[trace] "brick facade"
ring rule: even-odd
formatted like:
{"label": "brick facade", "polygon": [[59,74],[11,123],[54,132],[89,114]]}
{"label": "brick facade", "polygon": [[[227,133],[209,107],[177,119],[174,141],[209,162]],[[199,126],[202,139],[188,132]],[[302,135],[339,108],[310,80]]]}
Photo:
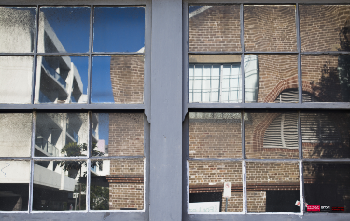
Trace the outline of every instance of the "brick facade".
{"label": "brick facade", "polygon": [[144,87],[144,55],[134,56],[136,55],[130,56],[122,55],[124,56],[111,56],[111,63],[110,72],[113,94],[115,103],[143,103]]}

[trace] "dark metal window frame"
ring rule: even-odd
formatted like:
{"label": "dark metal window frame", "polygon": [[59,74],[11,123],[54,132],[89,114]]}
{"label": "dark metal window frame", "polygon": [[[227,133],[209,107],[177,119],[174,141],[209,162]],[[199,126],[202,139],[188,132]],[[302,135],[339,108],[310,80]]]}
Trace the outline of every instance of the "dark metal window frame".
{"label": "dark metal window frame", "polygon": [[[102,220],[109,217],[115,220],[148,220],[149,208],[149,189],[150,129],[149,119],[150,111],[150,67],[151,7],[151,0],[111,1],[81,1],[77,0],[69,1],[32,1],[5,1],[0,3],[1,7],[31,7],[36,8],[36,29],[34,47],[33,53],[0,53],[0,56],[29,56],[33,57],[32,80],[32,91],[31,104],[0,104],[0,113],[32,113],[32,128],[31,157],[0,157],[0,160],[5,160],[30,161],[29,203],[28,201],[28,211],[0,211],[0,219],[5,220],[8,218],[18,220],[44,219],[77,220],[83,219],[90,220]],[[145,113],[144,124],[144,156],[124,156],[92,157],[90,151],[88,156],[84,157],[35,157],[34,152],[35,142],[36,114],[41,112],[51,112],[58,113],[67,112],[86,113],[88,117],[88,151],[91,150],[91,133],[92,113],[104,112],[109,113],[119,113],[123,112],[134,113]],[[139,211],[135,210],[116,210],[106,211],[90,210],[91,160],[133,159],[144,159],[144,175],[145,179],[144,198],[144,209]],[[87,177],[86,210],[78,211],[32,211],[33,197],[34,165],[34,161],[55,161],[57,160],[72,160],[74,161],[83,160],[87,162]],[[105,56],[112,55],[144,55],[145,60],[144,71],[144,104],[117,104],[95,103],[91,103],[91,83],[92,57],[95,55]],[[34,104],[35,86],[35,77],[37,56],[84,56],[89,58],[88,79],[88,101],[84,104],[55,104],[51,103],[45,104]],[[141,6],[145,6],[145,53],[106,53],[92,52],[93,20],[93,7],[104,7],[102,6],[114,7]],[[90,15],[89,48],[89,53],[37,53],[39,17],[39,8],[44,6],[91,7]]]}
{"label": "dark metal window frame", "polygon": [[[350,163],[350,159],[302,159],[301,141],[300,112],[304,110],[350,110],[350,103],[344,102],[302,103],[301,76],[301,55],[335,55],[350,54],[350,52],[301,52],[300,28],[299,5],[306,4],[320,4],[324,5],[331,4],[349,4],[350,1],[332,0],[334,1],[318,0],[296,0],[292,1],[278,0],[236,0],[184,0],[183,9],[183,39],[184,43],[183,50],[183,117],[184,121],[183,128],[183,209],[183,220],[236,220],[298,220],[302,219],[311,220],[346,220],[350,219],[350,214],[318,213],[306,213],[303,206],[300,213],[274,213],[270,212],[266,213],[251,213],[247,211],[246,180],[246,175],[245,166],[246,162],[292,162],[299,163],[300,183],[300,201],[302,206],[304,204],[303,181],[303,162],[327,162]],[[227,54],[242,55],[242,91],[245,92],[244,61],[244,54],[298,55],[298,61],[299,103],[245,103],[245,96],[242,92],[242,103],[189,103],[188,94],[188,59],[189,55],[223,55]],[[228,111],[241,111],[243,116],[247,111],[262,110],[267,109],[274,111],[289,111],[298,112],[299,159],[246,159],[245,154],[245,129],[244,117],[242,117],[242,158],[234,159],[195,159],[189,157],[189,122],[188,111],[194,112],[197,111],[201,112]],[[243,184],[243,212],[216,213],[188,213],[189,197],[189,160],[194,161],[237,161],[242,162]],[[296,5],[297,52],[263,52],[245,51],[244,44],[244,4],[249,4],[292,5]],[[189,19],[188,15],[189,5],[219,5],[222,4],[231,4],[240,5],[241,35],[241,43],[242,51],[238,52],[193,52],[189,51]]]}

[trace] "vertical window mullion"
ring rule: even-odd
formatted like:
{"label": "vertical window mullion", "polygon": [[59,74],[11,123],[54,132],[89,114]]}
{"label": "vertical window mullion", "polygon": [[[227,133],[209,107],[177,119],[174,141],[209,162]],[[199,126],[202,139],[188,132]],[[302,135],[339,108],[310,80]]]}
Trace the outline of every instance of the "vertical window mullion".
{"label": "vertical window mullion", "polygon": [[245,103],[245,79],[244,62],[245,51],[244,38],[244,4],[241,4],[240,7],[240,16],[241,34],[241,46],[242,50],[241,61],[241,68],[242,84],[241,89],[242,87],[242,103]]}
{"label": "vertical window mullion", "polygon": [[297,35],[297,41],[298,59],[298,84],[299,90],[298,88],[299,98],[299,103],[302,103],[302,80],[301,73],[302,75],[301,68],[301,46],[300,29],[300,20],[299,5],[300,4],[296,3],[296,25],[297,31],[296,29]]}
{"label": "vertical window mullion", "polygon": [[242,127],[241,125],[242,135],[242,159],[243,159],[242,163],[242,167],[243,191],[243,211],[246,215],[247,211],[247,200],[246,183],[246,174],[245,149],[245,121],[244,117],[245,115],[245,111],[242,111],[241,114],[241,119]]}
{"label": "vertical window mullion", "polygon": [[33,62],[32,79],[32,92],[31,103],[34,104],[35,102],[35,91],[36,77],[36,73],[37,57],[37,53],[38,37],[39,31],[38,33],[39,25],[39,5],[37,5],[36,8],[36,16],[35,20],[36,22],[35,27],[35,31],[34,48],[34,55]]}
{"label": "vertical window mullion", "polygon": [[32,112],[32,131],[31,150],[31,154],[30,167],[30,171],[29,190],[29,198],[28,203],[29,213],[33,212],[32,211],[33,205],[33,194],[34,176],[34,165],[35,147],[36,128],[36,111]]}
{"label": "vertical window mullion", "polygon": [[221,103],[222,92],[222,88],[223,74],[223,66],[221,63],[219,70],[219,103]]}
{"label": "vertical window mullion", "polygon": [[90,14],[90,29],[89,46],[89,58],[88,75],[88,91],[87,89],[88,104],[91,104],[92,86],[92,59],[93,41],[93,24],[94,18],[93,20],[94,12],[94,7],[95,6],[91,5]]}
{"label": "vertical window mullion", "polygon": [[87,157],[88,155],[87,168],[87,174],[86,193],[86,209],[89,213],[90,209],[90,194],[91,176],[91,160],[93,147],[92,140],[92,113],[90,110],[88,113],[88,146],[87,151],[88,149]]}

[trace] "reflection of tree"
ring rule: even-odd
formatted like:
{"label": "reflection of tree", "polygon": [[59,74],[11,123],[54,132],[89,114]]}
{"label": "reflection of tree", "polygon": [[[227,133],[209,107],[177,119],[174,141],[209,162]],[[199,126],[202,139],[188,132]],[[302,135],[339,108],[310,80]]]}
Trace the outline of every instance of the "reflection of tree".
{"label": "reflection of tree", "polygon": [[90,198],[91,204],[91,208],[94,210],[109,210],[109,188],[107,187],[103,187],[95,185],[92,185],[90,190],[91,190]]}
{"label": "reflection of tree", "polygon": [[[78,144],[74,142],[69,142],[71,143],[66,144],[62,150],[61,149],[61,153],[65,154],[65,156],[69,157],[86,156],[87,150],[88,150],[87,145],[86,143],[80,144]],[[85,161],[62,161],[58,164],[63,168],[64,171],[68,171],[69,176],[73,176],[75,177],[77,176],[72,174],[76,174],[79,173],[79,178],[82,177],[82,167],[88,168],[87,167],[87,162]],[[85,185],[80,182],[79,183],[79,194],[78,209],[81,210],[81,206],[82,198],[81,192],[84,191],[83,188],[85,189]],[[104,154],[103,152],[96,150],[96,146],[97,147],[95,143],[93,143],[92,150],[92,156],[103,156]],[[102,161],[91,161],[91,167],[93,167],[98,166],[96,165],[102,166]],[[87,177],[87,173],[85,170],[83,177]]]}

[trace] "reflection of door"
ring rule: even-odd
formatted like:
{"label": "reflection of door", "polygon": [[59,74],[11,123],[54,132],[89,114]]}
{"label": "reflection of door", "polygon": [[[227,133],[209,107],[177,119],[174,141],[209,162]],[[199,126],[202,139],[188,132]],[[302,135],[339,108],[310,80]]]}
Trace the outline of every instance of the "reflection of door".
{"label": "reflection of door", "polygon": [[266,191],[266,212],[300,212],[300,207],[295,205],[296,201],[300,199],[300,191],[298,190],[296,191]]}

